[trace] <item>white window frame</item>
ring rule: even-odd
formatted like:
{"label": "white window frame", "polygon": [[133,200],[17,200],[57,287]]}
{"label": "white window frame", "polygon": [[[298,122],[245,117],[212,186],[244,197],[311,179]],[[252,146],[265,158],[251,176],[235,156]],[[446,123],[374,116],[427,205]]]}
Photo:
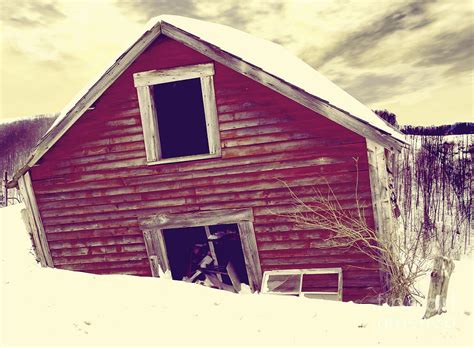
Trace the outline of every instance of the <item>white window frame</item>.
{"label": "white window frame", "polygon": [[[300,269],[278,270],[273,270],[265,271],[263,275],[261,293],[264,294],[289,295],[295,295],[301,297],[308,297],[342,301],[343,287],[343,283],[342,268],[315,268],[311,269]],[[303,275],[307,275],[316,274],[337,274],[338,278],[338,288],[337,292],[306,292],[302,291]],[[273,275],[300,275],[299,284],[299,290],[292,292],[280,292],[269,290],[268,285],[269,277]]]}
{"label": "white window frame", "polygon": [[[140,111],[146,152],[147,164],[151,165],[187,161],[219,157],[221,156],[221,148],[217,113],[213,79],[214,72],[214,67],[213,63],[207,63],[166,69],[145,71],[133,74],[134,84],[137,90]],[[159,136],[159,105],[155,105],[152,91],[153,85],[161,84],[170,82],[186,80],[200,77],[205,119],[209,149],[209,153],[162,159],[160,139]]]}

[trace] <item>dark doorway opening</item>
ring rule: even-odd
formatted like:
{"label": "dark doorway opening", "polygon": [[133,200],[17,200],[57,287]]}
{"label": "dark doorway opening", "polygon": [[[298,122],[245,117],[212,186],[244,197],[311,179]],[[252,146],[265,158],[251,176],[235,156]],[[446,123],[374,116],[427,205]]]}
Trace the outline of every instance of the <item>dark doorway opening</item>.
{"label": "dark doorway opening", "polygon": [[162,230],[169,264],[173,279],[199,283],[207,286],[239,292],[241,283],[249,284],[248,276],[239,231],[237,224],[223,224],[219,225],[166,229]]}
{"label": "dark doorway opening", "polygon": [[193,266],[192,262],[195,257],[191,254],[199,249],[207,254],[207,239],[204,227],[189,227],[187,228],[164,229],[163,232],[171,272],[173,280],[181,280],[190,274]]}
{"label": "dark doorway opening", "polygon": [[[223,224],[219,225],[210,226],[211,235],[211,239],[213,238],[218,241],[214,242],[215,250],[219,264],[226,264],[232,262],[241,283],[249,284],[244,255],[242,249],[238,226],[237,224]],[[223,279],[229,280],[228,275]],[[230,284],[232,283],[228,282],[226,283]]]}

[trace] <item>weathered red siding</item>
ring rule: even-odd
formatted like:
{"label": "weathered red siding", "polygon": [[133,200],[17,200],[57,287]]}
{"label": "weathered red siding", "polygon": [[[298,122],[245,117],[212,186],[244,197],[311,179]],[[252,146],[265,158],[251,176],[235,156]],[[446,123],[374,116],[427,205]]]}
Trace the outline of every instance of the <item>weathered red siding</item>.
{"label": "weathered red siding", "polygon": [[[166,212],[174,213],[231,208],[253,208],[255,219],[254,225],[262,270],[291,268],[342,267],[344,271],[344,300],[356,299],[381,289],[377,264],[363,255],[338,249],[322,249],[318,247],[327,233],[321,230],[296,230],[287,218],[275,214],[272,210],[278,207],[280,212],[289,211],[293,203],[288,191],[279,180],[286,181],[301,197],[310,198],[314,185],[324,190],[327,180],[346,208],[354,208],[356,168],[353,158],[359,157],[359,194],[370,203],[370,190],[365,139],[246,77],[216,63],[215,85],[222,145],[222,158],[147,167],[137,97],[132,76],[135,72],[208,62],[210,59],[174,41],[162,37],[155,41],[97,101],[93,110],[89,110],[42,159],[39,165],[31,169],[33,184],[55,267],[97,273],[118,273],[151,275],[142,235],[136,217]],[[368,224],[373,225],[372,210],[367,209]]]}

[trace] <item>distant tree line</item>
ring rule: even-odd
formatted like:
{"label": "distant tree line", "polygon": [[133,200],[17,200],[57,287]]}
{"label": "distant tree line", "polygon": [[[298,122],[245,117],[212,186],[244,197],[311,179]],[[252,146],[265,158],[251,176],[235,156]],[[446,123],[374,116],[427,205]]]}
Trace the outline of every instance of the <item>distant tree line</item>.
{"label": "distant tree line", "polygon": [[456,135],[469,134],[474,134],[474,123],[468,122],[459,122],[451,125],[431,126],[413,126],[409,125],[401,127],[401,131],[405,134],[410,135],[415,135],[438,136]]}
{"label": "distant tree line", "polygon": [[9,177],[24,165],[30,154],[32,149],[46,132],[57,117],[57,113],[52,115],[41,115],[20,119],[10,122],[0,123],[0,170],[3,178],[3,173],[7,170]]}
{"label": "distant tree line", "polygon": [[393,113],[385,109],[383,110],[375,110],[374,112],[381,118],[390,125],[405,134],[410,135],[440,136],[455,135],[470,134],[474,134],[474,123],[470,122],[458,122],[451,125],[429,126],[414,126],[410,125],[400,126],[397,121],[397,116]]}
{"label": "distant tree line", "polygon": [[382,110],[374,110],[375,113],[381,118],[389,124],[394,127],[398,129],[399,129],[399,126],[397,122],[396,115],[393,113],[392,113],[386,109]]}

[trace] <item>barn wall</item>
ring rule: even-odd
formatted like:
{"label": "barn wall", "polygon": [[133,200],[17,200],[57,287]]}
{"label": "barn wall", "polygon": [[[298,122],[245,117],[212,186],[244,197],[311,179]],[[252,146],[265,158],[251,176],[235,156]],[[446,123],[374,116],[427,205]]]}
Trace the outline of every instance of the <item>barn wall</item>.
{"label": "barn wall", "polygon": [[[222,158],[163,165],[147,166],[137,98],[132,76],[134,72],[208,62],[210,59],[172,40],[160,36],[114,83],[95,104],[31,170],[34,189],[55,266],[59,268],[97,273],[114,273],[150,275],[150,269],[137,217],[160,213],[176,213],[231,208],[252,208],[255,216],[254,225],[262,270],[342,266],[344,271],[344,300],[360,298],[381,288],[376,264],[364,255],[337,249],[320,249],[327,232],[320,230],[297,230],[282,213],[290,212],[293,202],[282,180],[304,199],[310,199],[314,187],[326,190],[328,182],[345,208],[354,209],[355,178],[359,175],[359,196],[370,204],[371,199],[365,139],[267,88],[217,63],[214,76],[222,150]],[[372,209],[365,210],[369,225],[373,225]],[[359,158],[358,171],[353,160]]]}

